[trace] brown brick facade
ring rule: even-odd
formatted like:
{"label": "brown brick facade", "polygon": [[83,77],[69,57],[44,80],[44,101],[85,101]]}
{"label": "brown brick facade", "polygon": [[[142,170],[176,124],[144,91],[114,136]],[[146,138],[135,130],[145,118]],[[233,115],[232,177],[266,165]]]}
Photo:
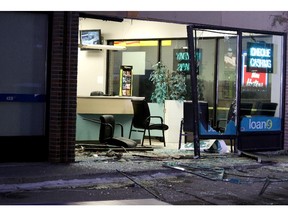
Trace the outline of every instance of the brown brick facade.
{"label": "brown brick facade", "polygon": [[77,73],[78,43],[78,31],[79,15],[75,12],[52,12],[52,18],[51,61],[50,88],[49,127],[49,161],[57,163],[67,163],[75,161],[75,145],[76,123],[76,110],[77,88]]}
{"label": "brown brick facade", "polygon": [[[288,78],[287,74],[288,68],[287,60],[288,56],[288,51],[286,47],[286,77],[283,78],[286,79],[286,85],[284,89],[286,97],[285,101],[283,103],[285,104],[285,108],[283,109],[285,109],[284,120],[284,149],[287,150],[288,150],[288,129],[287,131],[288,125],[288,111],[287,113],[288,107],[288,96],[287,98],[288,92]],[[286,39],[286,43],[288,44],[288,36]]]}

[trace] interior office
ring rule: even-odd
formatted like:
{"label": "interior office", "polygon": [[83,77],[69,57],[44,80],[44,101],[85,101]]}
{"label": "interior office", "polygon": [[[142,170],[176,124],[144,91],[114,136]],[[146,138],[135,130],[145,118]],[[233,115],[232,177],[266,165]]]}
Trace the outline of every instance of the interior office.
{"label": "interior office", "polygon": [[[149,101],[150,97],[146,95],[146,90],[151,96],[151,83],[150,88],[145,87],[145,92],[139,85],[140,79],[146,71],[152,72],[152,68],[159,60],[157,55],[159,39],[165,42],[168,38],[168,43],[171,43],[171,39],[175,39],[173,46],[180,47],[187,46],[187,32],[185,24],[180,24],[124,19],[123,22],[105,21],[97,19],[85,18],[79,18],[79,31],[87,29],[101,29],[102,41],[103,44],[113,43],[117,41],[129,40],[138,43],[145,41],[150,43],[143,46],[139,44],[135,45],[130,45],[125,44],[126,50],[112,50],[108,49],[84,50],[78,49],[78,74],[77,97],[89,97],[92,91],[100,91],[114,100],[125,97],[119,95],[119,74],[121,65],[133,65],[134,82],[132,96],[141,97],[146,97]],[[90,122],[83,120],[83,117],[99,118],[99,115],[87,114],[87,112],[80,114],[80,116],[78,111],[77,120],[76,140],[98,140],[98,126]],[[132,106],[130,99],[128,98],[125,103],[129,103],[131,107],[127,107],[121,115],[111,111],[117,121],[121,122],[125,127],[124,136],[128,137],[129,129],[133,111],[131,110]],[[164,104],[149,103],[152,113],[164,117],[163,108]],[[171,70],[173,66],[172,56],[167,54],[167,52],[161,52],[165,55],[166,63]],[[180,120],[174,126],[178,134]],[[107,74],[118,74],[118,77],[114,78],[110,75],[110,81]],[[177,142],[177,138],[173,135],[170,136],[175,140],[172,142]],[[182,110],[179,114],[178,119],[182,118]],[[158,132],[154,131],[151,133],[157,136]],[[150,83],[145,75],[146,84]],[[106,105],[105,109],[109,109],[110,105]],[[133,138],[139,138],[136,133]],[[113,79],[116,79],[115,84],[113,86]],[[174,128],[171,123],[170,131]],[[132,63],[128,61],[133,57]],[[119,62],[114,66],[110,65]],[[100,111],[103,114],[109,114],[104,112]],[[112,68],[116,68],[114,73]],[[106,56],[109,51],[109,57]],[[169,134],[167,134],[168,139],[169,141]]]}
{"label": "interior office", "polygon": [[[117,97],[122,95],[119,89],[119,69],[121,65],[130,64],[134,66],[134,86],[132,96],[145,97],[149,101],[151,93],[151,85],[147,84],[148,75],[152,70],[152,66],[160,60],[171,70],[175,70],[173,51],[175,49],[183,49],[187,48],[187,25],[181,24],[135,20],[128,19],[121,22],[106,21],[86,18],[80,18],[79,23],[79,30],[92,29],[101,29],[102,41],[105,44],[120,44],[125,46],[126,50],[118,51],[106,49],[96,50],[78,50],[78,88],[77,95],[88,97],[92,91],[101,91],[110,96]],[[236,33],[226,32],[212,33],[208,31],[204,33],[202,38],[198,40],[198,47],[201,53],[199,72],[199,80],[202,84],[202,91],[199,99],[208,101],[209,105],[209,118],[214,122],[222,118],[226,118],[230,106],[236,96],[237,75],[236,68],[228,70],[224,64],[223,58],[229,49],[235,57],[237,54],[237,40]],[[247,86],[243,88],[243,101],[256,103],[258,101],[276,102],[278,105],[275,116],[281,117],[282,107],[281,90],[280,86],[271,88],[273,82],[280,83],[282,62],[276,65],[278,71],[273,76],[267,75],[265,79],[266,87],[257,89],[252,97]],[[163,116],[170,129],[167,133],[168,139],[172,142],[177,142],[178,138],[181,118],[183,117],[183,109],[182,105],[178,105],[166,110],[165,114],[160,111],[164,109],[158,105],[160,104],[150,103],[151,109],[155,114]],[[83,114],[77,115],[77,129],[76,140],[98,140],[97,127],[80,119]],[[128,135],[128,130],[132,115],[132,110],[124,115],[118,114],[115,115],[117,119],[126,125],[125,137]],[[270,35],[261,35],[261,41],[272,42]],[[278,59],[281,54],[281,49],[278,49],[278,53],[275,54],[274,59]],[[215,78],[215,70],[222,71]],[[245,43],[251,39],[251,35],[247,33],[248,39]],[[189,89],[186,99],[190,101]],[[169,117],[169,112],[173,114],[173,118]],[[215,59],[215,56],[220,56],[220,60]],[[144,64],[138,64],[140,59]],[[145,86],[144,91],[141,87]],[[147,45],[141,45],[142,42]],[[174,109],[178,109],[177,113]],[[281,40],[278,45],[280,46]]]}

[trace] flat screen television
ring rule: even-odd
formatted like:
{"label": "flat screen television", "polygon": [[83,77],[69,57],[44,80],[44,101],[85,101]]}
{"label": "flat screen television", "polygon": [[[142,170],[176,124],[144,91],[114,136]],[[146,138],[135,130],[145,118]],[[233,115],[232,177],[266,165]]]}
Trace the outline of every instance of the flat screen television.
{"label": "flat screen television", "polygon": [[80,43],[82,46],[85,45],[89,45],[102,44],[101,41],[101,30],[99,29],[95,29],[93,30],[81,30],[80,33]]}

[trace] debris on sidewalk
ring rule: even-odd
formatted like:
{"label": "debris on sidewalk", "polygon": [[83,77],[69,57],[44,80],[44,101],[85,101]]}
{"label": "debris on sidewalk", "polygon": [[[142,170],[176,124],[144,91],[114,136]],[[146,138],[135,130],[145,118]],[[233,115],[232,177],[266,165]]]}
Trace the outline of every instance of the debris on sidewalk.
{"label": "debris on sidewalk", "polygon": [[263,186],[259,194],[259,196],[263,195],[263,194],[268,187],[271,182],[268,177],[267,179],[266,177],[266,181],[265,181]]}
{"label": "debris on sidewalk", "polygon": [[216,167],[212,167],[202,166],[190,164],[184,164],[172,162],[166,162],[168,163],[163,163],[163,166],[166,167],[175,169],[190,173],[194,174],[201,177],[214,181],[221,180],[223,180],[224,174],[224,169],[222,168]]}
{"label": "debris on sidewalk", "polygon": [[177,159],[193,159],[194,154],[186,154],[174,152],[173,154],[168,152],[163,152],[159,153],[153,152],[147,152],[145,153],[133,153],[132,155],[136,157],[140,157],[149,159],[158,160]]}
{"label": "debris on sidewalk", "polygon": [[121,159],[123,155],[122,153],[117,153],[114,151],[110,149],[110,150],[107,151],[106,156],[111,157],[116,157],[117,159]]}
{"label": "debris on sidewalk", "polygon": [[[223,154],[228,153],[228,148],[224,140],[210,139],[206,139],[208,140],[200,140],[200,151],[208,153],[216,153]],[[190,143],[188,143],[182,144],[180,149],[183,150],[194,150],[194,143],[192,142]]]}
{"label": "debris on sidewalk", "polygon": [[125,173],[121,171],[116,169],[117,173],[118,172],[129,179],[130,180],[142,188],[146,191],[151,194],[156,198],[161,201],[163,200],[158,196],[158,195],[154,193],[146,187],[136,181],[128,175]]}
{"label": "debris on sidewalk", "polygon": [[272,158],[267,155],[255,152],[251,153],[251,152],[242,151],[238,150],[238,156],[242,157],[246,157],[254,159],[259,163],[264,163],[269,164],[267,163],[273,164],[271,163],[276,163],[276,162],[272,160]]}
{"label": "debris on sidewalk", "polygon": [[93,152],[100,151],[108,151],[111,149],[113,149],[113,151],[123,152],[132,151],[151,151],[155,150],[151,147],[142,146],[136,147],[127,148],[110,145],[93,143],[77,143],[75,146],[76,150],[81,151],[95,151]]}
{"label": "debris on sidewalk", "polygon": [[244,156],[254,159],[256,159],[257,162],[260,163],[262,162],[261,157],[254,154],[238,150],[238,155],[240,156]]}

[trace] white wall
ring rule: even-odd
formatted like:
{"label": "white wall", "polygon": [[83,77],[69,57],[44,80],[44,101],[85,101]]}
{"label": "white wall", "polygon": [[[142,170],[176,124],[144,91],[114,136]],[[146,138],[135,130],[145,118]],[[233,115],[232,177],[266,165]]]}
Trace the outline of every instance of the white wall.
{"label": "white wall", "polygon": [[[133,20],[128,19],[121,22],[104,21],[95,19],[80,18],[79,23],[79,30],[92,29],[101,29],[101,32],[104,39],[104,43],[105,45],[107,40],[116,39],[125,39],[164,38],[168,38],[187,37],[186,25],[174,24],[168,23]],[[96,90],[105,92],[105,87],[106,79],[105,81],[106,71],[106,60],[107,50],[98,51],[100,50],[81,51],[79,48],[78,55],[78,82],[77,95],[86,96],[90,95],[90,92]]]}

